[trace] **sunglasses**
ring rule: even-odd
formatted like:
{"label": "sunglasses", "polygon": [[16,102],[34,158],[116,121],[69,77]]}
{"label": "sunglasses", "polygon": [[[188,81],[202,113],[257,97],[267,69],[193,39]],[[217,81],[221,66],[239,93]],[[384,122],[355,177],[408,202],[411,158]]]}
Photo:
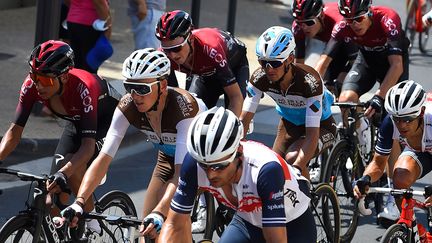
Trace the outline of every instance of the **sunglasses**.
{"label": "sunglasses", "polygon": [[41,85],[45,87],[54,86],[54,81],[55,77],[51,77],[47,76],[39,75],[33,72],[30,72],[30,77],[33,81],[36,85],[36,83],[40,83]]}
{"label": "sunglasses", "polygon": [[181,51],[183,46],[187,43],[189,36],[187,36],[183,42],[177,45],[172,46],[168,47],[162,47],[162,50],[165,52],[170,52],[177,53]]}
{"label": "sunglasses", "polygon": [[295,20],[299,25],[304,24],[307,26],[309,26],[309,27],[314,25],[318,22],[317,21],[314,17],[314,19],[300,20]]}
{"label": "sunglasses", "polygon": [[237,154],[237,152],[234,152],[229,158],[225,160],[212,163],[207,163],[198,161],[198,165],[205,171],[206,171],[209,169],[211,169],[213,171],[218,171],[223,170],[229,166],[234,160]]}
{"label": "sunglasses", "polygon": [[132,92],[134,92],[138,95],[140,96],[144,96],[150,94],[152,91],[152,86],[157,83],[161,81],[160,80],[150,83],[144,83],[132,82],[125,80],[127,81],[123,81],[124,88],[125,88],[127,92],[132,94]]}
{"label": "sunglasses", "polygon": [[278,68],[283,65],[283,61],[275,60],[259,60],[259,64],[264,68],[269,68],[273,69]]}
{"label": "sunglasses", "polygon": [[418,116],[402,116],[404,117],[391,116],[392,120],[396,123],[405,123],[407,124],[412,122],[418,118]]}
{"label": "sunglasses", "polygon": [[348,24],[352,24],[354,22],[360,23],[364,20],[366,19],[369,14],[369,12],[367,12],[363,14],[352,18],[344,18],[344,19]]}

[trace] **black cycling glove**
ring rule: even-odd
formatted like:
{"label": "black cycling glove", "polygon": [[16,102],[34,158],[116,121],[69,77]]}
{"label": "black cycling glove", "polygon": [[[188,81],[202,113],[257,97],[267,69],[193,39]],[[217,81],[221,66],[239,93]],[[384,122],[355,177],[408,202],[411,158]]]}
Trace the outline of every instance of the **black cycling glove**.
{"label": "black cycling glove", "polygon": [[369,175],[365,175],[363,176],[357,180],[356,179],[353,183],[353,189],[356,185],[358,187],[361,194],[365,194],[365,190],[366,186],[370,186],[371,184],[371,177]]}
{"label": "black cycling glove", "polygon": [[49,177],[49,179],[51,182],[53,181],[57,182],[55,183],[60,186],[61,190],[66,192],[70,190],[69,189],[67,185],[67,177],[63,172],[59,171]]}
{"label": "black cycling glove", "polygon": [[367,103],[369,108],[370,105],[375,111],[375,113],[372,118],[372,122],[375,127],[380,127],[381,122],[382,110],[383,112],[384,99],[377,95],[374,95]]}

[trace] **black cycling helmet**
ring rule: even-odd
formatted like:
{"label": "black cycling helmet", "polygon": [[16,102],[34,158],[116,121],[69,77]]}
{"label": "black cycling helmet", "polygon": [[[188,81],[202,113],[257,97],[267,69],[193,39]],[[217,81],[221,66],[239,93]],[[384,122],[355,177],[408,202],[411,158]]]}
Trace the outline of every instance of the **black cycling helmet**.
{"label": "black cycling helmet", "polygon": [[292,6],[293,13],[293,17],[298,20],[311,19],[317,17],[321,12],[323,8],[323,1],[321,0],[294,0]]}
{"label": "black cycling helmet", "polygon": [[340,14],[344,17],[347,18],[351,18],[355,17],[359,15],[363,12],[367,12],[368,11],[370,6],[371,6],[371,0],[338,0],[338,5]]}
{"label": "black cycling helmet", "polygon": [[172,40],[178,37],[185,37],[189,35],[193,27],[192,20],[190,16],[187,12],[179,10],[168,12],[162,15],[157,24],[155,33],[156,37],[160,40],[165,40],[167,39]]}
{"label": "black cycling helmet", "polygon": [[68,71],[74,67],[74,57],[72,48],[66,43],[61,41],[49,40],[35,47],[32,52],[30,58],[28,62],[33,72],[50,75],[58,76]]}

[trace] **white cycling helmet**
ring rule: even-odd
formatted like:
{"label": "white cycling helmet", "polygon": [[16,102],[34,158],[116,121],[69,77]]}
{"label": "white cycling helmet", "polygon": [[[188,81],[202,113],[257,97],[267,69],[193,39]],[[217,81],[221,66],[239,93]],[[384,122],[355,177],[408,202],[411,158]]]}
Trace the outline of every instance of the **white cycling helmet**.
{"label": "white cycling helmet", "polygon": [[241,122],[233,112],[222,107],[213,107],[213,108],[200,114],[194,118],[189,128],[187,142],[187,150],[193,158],[201,162],[212,162],[223,158],[236,152],[243,134],[243,126]]}
{"label": "white cycling helmet", "polygon": [[385,108],[388,113],[393,116],[403,117],[404,116],[418,116],[421,112],[421,108],[424,104],[426,98],[426,94],[422,86],[412,80],[407,80],[397,84],[391,88],[389,90],[386,95],[385,102]]}
{"label": "white cycling helmet", "polygon": [[294,38],[292,33],[289,29],[279,26],[274,26],[267,29],[258,39],[256,45],[256,54],[259,60],[278,60],[283,61],[287,59],[293,52],[296,46]]}
{"label": "white cycling helmet", "polygon": [[157,79],[170,74],[170,61],[164,53],[160,51],[156,50],[152,48],[144,48],[146,49],[135,50],[130,56],[126,58],[123,64],[122,75],[127,79],[137,80],[138,79],[146,79],[155,78]]}

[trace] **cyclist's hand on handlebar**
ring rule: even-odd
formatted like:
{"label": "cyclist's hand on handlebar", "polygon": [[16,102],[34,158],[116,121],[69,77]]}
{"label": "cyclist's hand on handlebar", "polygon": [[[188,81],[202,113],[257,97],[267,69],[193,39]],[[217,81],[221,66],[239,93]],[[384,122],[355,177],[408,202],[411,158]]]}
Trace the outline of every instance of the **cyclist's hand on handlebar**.
{"label": "cyclist's hand on handlebar", "polygon": [[385,100],[381,97],[377,95],[374,95],[367,103],[368,107],[365,112],[364,115],[368,117],[368,118],[372,118],[372,116],[377,115],[380,117],[382,112],[384,101]]}
{"label": "cyclist's hand on handlebar", "polygon": [[79,217],[83,214],[83,205],[79,205],[81,204],[77,202],[75,202],[63,210],[60,213],[63,218],[69,222],[70,222],[70,227],[75,228],[77,225]]}
{"label": "cyclist's hand on handlebar", "polygon": [[[69,191],[69,189],[67,185],[67,177],[63,172],[59,171],[53,174],[54,175],[49,176],[49,180],[47,182],[47,190],[51,192],[54,190],[55,194],[56,193],[63,191]],[[59,186],[60,190],[56,189],[57,186]]]}
{"label": "cyclist's hand on handlebar", "polygon": [[430,196],[426,198],[425,202],[425,206],[428,207],[432,207],[432,196]]}
{"label": "cyclist's hand on handlebar", "polygon": [[369,189],[370,184],[371,186],[371,178],[369,175],[365,175],[353,182],[353,191],[354,195],[356,198],[360,198],[364,196],[367,192]]}
{"label": "cyclist's hand on handlebar", "polygon": [[[163,215],[158,212],[152,212],[144,218],[143,223],[140,228],[140,232],[142,235],[150,237],[152,239],[156,238],[156,235],[160,233],[162,226],[164,222],[164,218]],[[147,225],[147,227],[144,226]]]}

